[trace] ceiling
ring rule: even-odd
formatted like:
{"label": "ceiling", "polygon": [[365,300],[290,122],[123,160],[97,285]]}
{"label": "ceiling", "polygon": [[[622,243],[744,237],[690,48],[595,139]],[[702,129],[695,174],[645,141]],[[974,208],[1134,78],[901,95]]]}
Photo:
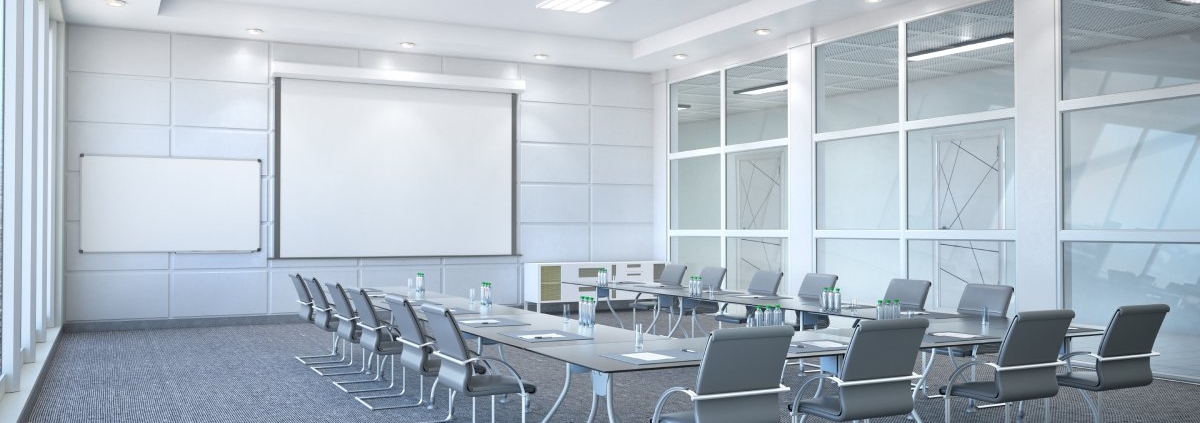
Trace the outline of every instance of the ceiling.
{"label": "ceiling", "polygon": [[[127,0],[126,7],[108,7],[103,0],[61,0],[66,23],[391,51],[646,72],[657,71],[735,51],[811,27],[823,25],[911,0],[887,0],[873,4],[858,0],[620,0],[591,14],[580,14],[535,9],[540,0]],[[264,28],[265,34],[249,36],[245,28]],[[752,33],[757,28],[770,28],[772,33],[763,37]],[[400,42],[416,42],[415,49],[401,49]],[[535,61],[533,54],[549,54],[549,60]],[[676,53],[688,54],[686,62],[672,58]]]}

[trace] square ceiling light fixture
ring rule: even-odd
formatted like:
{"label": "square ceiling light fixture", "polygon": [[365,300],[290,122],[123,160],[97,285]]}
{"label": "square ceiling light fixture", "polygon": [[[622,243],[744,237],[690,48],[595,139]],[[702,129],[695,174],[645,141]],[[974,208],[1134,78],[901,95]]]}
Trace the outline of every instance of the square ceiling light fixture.
{"label": "square ceiling light fixture", "polygon": [[536,5],[537,8],[551,10],[580,13],[584,14],[593,12],[611,4],[614,0],[545,0]]}

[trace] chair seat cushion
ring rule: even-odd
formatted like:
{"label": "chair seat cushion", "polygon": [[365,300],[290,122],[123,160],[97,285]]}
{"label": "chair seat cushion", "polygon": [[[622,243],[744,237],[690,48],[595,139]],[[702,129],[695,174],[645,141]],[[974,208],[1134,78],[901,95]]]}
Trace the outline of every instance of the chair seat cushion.
{"label": "chair seat cushion", "polygon": [[[509,376],[499,375],[476,375],[468,379],[467,388],[467,396],[485,396],[507,394],[516,394],[520,393],[517,385],[517,379]],[[523,386],[525,392],[531,394],[536,393],[536,386],[526,383]]]}
{"label": "chair seat cushion", "polygon": [[[969,382],[953,385],[952,395],[957,396],[991,402],[999,398],[998,386],[992,381],[984,382]],[[945,396],[947,388],[944,386],[938,391]]]}
{"label": "chair seat cushion", "polygon": [[841,408],[840,397],[836,395],[831,396],[805,399],[799,402],[799,409],[794,411],[805,414],[813,415],[824,419],[836,421],[842,421],[839,417],[843,414]]}
{"label": "chair seat cushion", "polygon": [[732,315],[728,314],[718,314],[713,316],[715,320],[726,323],[745,324],[747,320],[745,316]]}
{"label": "chair seat cushion", "polygon": [[665,423],[695,423],[695,416],[693,411],[685,411],[681,412],[667,413],[660,416],[660,422]]}
{"label": "chair seat cushion", "polygon": [[1058,375],[1057,376],[1058,385],[1074,388],[1089,390],[1094,390],[1099,388],[1100,382],[1096,373],[1089,371],[1073,371]]}
{"label": "chair seat cushion", "polygon": [[398,341],[381,341],[378,345],[374,353],[382,355],[393,355],[402,353],[404,348],[404,344]]}

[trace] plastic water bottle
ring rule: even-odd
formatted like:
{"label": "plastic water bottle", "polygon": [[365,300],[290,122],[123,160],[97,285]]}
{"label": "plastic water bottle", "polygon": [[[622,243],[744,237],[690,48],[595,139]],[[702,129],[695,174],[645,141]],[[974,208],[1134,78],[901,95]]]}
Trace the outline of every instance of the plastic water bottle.
{"label": "plastic water bottle", "polygon": [[876,308],[876,320],[886,320],[887,316],[885,311],[884,302],[883,300],[878,300]]}
{"label": "plastic water bottle", "polygon": [[835,289],[833,296],[833,310],[840,313],[842,306],[842,295],[839,289]]}
{"label": "plastic water bottle", "polygon": [[480,293],[480,304],[483,306],[489,306],[492,304],[491,295],[490,282],[481,282]]}
{"label": "plastic water bottle", "polygon": [[598,281],[599,281],[598,285],[602,287],[607,287],[609,283],[607,269],[600,269],[598,275]]}
{"label": "plastic water bottle", "polygon": [[822,290],[820,298],[820,306],[821,310],[826,310],[828,305],[828,298],[827,294],[828,292],[828,288],[822,288]]}
{"label": "plastic water bottle", "polygon": [[784,311],[779,304],[775,305],[774,315],[775,325],[784,325],[785,323],[784,315]]}
{"label": "plastic water bottle", "polygon": [[418,271],[416,278],[416,289],[417,293],[421,294],[425,294],[425,288],[424,273]]}
{"label": "plastic water bottle", "polygon": [[762,306],[757,306],[755,313],[755,320],[761,325],[767,325],[765,318],[765,312]]}
{"label": "plastic water bottle", "polygon": [[981,318],[981,326],[985,329],[987,329],[990,323],[990,318],[988,308],[987,306],[983,306],[983,312]]}
{"label": "plastic water bottle", "polygon": [[900,309],[899,300],[890,300],[892,304],[890,308],[891,312],[891,319],[898,319],[900,316]]}

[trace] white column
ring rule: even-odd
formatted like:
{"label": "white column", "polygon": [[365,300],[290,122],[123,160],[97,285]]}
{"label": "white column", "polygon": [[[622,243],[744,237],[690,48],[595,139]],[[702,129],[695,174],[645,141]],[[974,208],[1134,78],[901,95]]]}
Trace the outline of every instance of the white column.
{"label": "white column", "polygon": [[811,30],[789,36],[788,69],[789,90],[788,95],[789,144],[788,149],[788,193],[787,226],[789,235],[787,248],[788,272],[786,292],[796,292],[804,274],[814,272],[815,266],[813,231],[814,227],[814,166],[813,155],[814,147],[812,135],[814,131],[813,87],[814,83],[813,49],[811,43]]}
{"label": "white column", "polygon": [[0,228],[3,245],[3,264],[2,269],[3,291],[3,332],[2,353],[5,392],[16,392],[20,386],[20,369],[23,362],[21,354],[21,300],[22,295],[21,272],[21,211],[19,205],[21,190],[21,163],[23,127],[22,93],[24,89],[22,79],[23,69],[21,65],[24,45],[24,16],[26,1],[5,0],[4,5],[4,54],[3,68],[4,100],[3,127],[3,221]]}

